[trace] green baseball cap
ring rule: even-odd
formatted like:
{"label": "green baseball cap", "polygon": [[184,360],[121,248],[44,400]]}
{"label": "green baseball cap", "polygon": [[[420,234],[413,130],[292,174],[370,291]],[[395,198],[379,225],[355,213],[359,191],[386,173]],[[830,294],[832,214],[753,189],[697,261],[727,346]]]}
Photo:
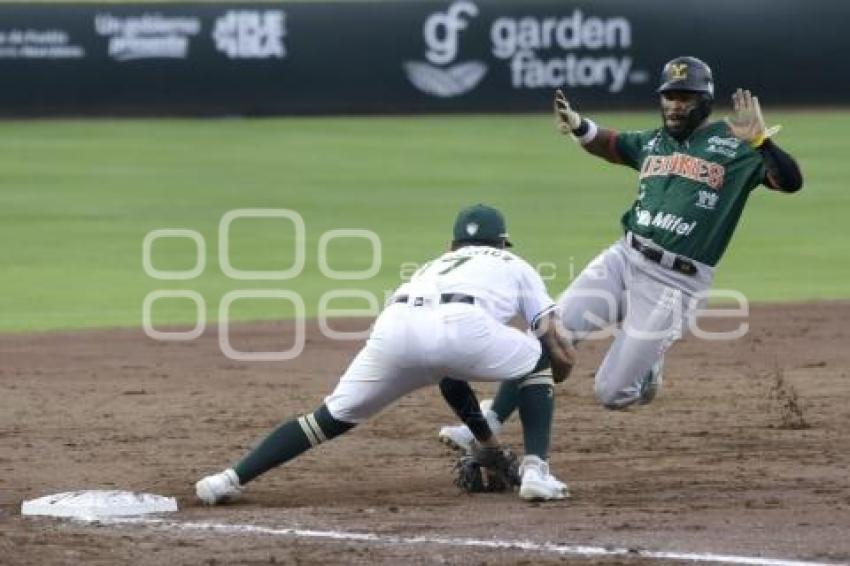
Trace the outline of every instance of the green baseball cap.
{"label": "green baseball cap", "polygon": [[510,236],[507,232],[504,217],[500,211],[492,207],[482,204],[476,204],[460,211],[455,222],[453,231],[454,241],[459,242],[479,241],[486,242],[499,242],[504,241],[506,247],[512,247],[512,243],[506,239]]}

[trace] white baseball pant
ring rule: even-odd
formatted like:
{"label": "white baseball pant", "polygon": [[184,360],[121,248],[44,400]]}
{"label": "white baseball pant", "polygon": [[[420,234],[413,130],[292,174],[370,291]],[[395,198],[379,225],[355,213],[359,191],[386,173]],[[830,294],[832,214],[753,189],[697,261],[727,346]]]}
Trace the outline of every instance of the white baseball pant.
{"label": "white baseball pant", "polygon": [[419,388],[437,383],[444,377],[473,381],[501,381],[521,378],[533,370],[541,355],[541,345],[537,338],[501,323],[482,309],[470,304],[458,303],[440,304],[439,299],[426,301],[422,306],[415,306],[415,297],[411,296],[407,303],[395,303],[388,306],[378,318],[368,341],[349,366],[335,389],[325,400],[331,415],[338,420],[351,423],[362,423],[401,397]]}
{"label": "white baseball pant", "polygon": [[[629,245],[629,235],[616,242],[594,259],[570,285],[558,300],[564,326],[573,332],[577,340],[615,335],[614,340],[595,375],[595,392],[600,404],[613,409],[625,407],[639,400],[641,383],[653,368],[659,371],[666,351],[683,333],[697,309],[704,304],[703,292],[709,289],[713,276],[713,267],[697,262],[698,272],[694,277],[682,274],[647,259]],[[622,322],[620,330],[613,325]]]}

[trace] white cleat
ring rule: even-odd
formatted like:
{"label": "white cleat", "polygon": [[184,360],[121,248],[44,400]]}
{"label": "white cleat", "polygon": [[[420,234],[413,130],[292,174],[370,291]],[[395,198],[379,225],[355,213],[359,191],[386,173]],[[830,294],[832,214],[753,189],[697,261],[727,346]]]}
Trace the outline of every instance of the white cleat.
{"label": "white cleat", "polygon": [[204,503],[208,505],[214,505],[234,499],[242,493],[242,488],[240,485],[238,477],[233,469],[228,468],[225,471],[205,477],[197,482],[195,486],[197,497]]}
{"label": "white cleat", "polygon": [[[453,449],[467,453],[471,452],[474,436],[466,425],[443,426],[440,430],[438,436],[439,440]],[[493,433],[497,434],[501,431],[502,425],[497,416],[490,408],[492,405],[492,400],[488,399],[480,402],[480,407]]]}
{"label": "white cleat", "polygon": [[466,425],[457,425],[455,426],[445,426],[440,429],[438,437],[440,441],[453,449],[467,453],[470,453],[474,437]]}
{"label": "white cleat", "polygon": [[536,456],[529,455],[524,458],[520,467],[521,483],[519,494],[520,498],[529,501],[543,501],[563,499],[570,496],[567,485],[556,478],[550,473],[548,463]]}

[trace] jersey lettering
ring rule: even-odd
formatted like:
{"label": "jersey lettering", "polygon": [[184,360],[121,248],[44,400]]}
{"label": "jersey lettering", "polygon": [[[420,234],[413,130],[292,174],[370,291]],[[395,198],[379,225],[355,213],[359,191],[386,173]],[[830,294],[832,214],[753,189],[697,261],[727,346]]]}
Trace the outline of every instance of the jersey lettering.
{"label": "jersey lettering", "polygon": [[674,175],[687,178],[704,184],[715,190],[720,190],[724,182],[725,166],[692,156],[678,153],[667,156],[663,155],[650,155],[644,161],[640,171],[640,179],[649,177]]}
{"label": "jersey lettering", "polygon": [[635,210],[636,216],[636,223],[641,226],[660,228],[661,229],[671,233],[686,237],[690,236],[697,224],[697,221],[689,221],[680,216],[670,213],[659,211],[653,216],[650,211],[636,206]]}
{"label": "jersey lettering", "polygon": [[472,256],[450,256],[439,259],[442,263],[450,263],[450,265],[442,270],[438,272],[438,275],[443,275],[457,268],[461,265],[472,259]]}
{"label": "jersey lettering", "polygon": [[447,252],[422,266],[409,281],[401,285],[396,291],[395,295],[434,296],[441,294],[466,294],[474,297],[476,306],[482,308],[501,322],[507,322],[519,313],[529,325],[539,314],[551,308],[553,303],[538,272],[524,260],[509,251],[488,246],[466,246],[459,249]]}

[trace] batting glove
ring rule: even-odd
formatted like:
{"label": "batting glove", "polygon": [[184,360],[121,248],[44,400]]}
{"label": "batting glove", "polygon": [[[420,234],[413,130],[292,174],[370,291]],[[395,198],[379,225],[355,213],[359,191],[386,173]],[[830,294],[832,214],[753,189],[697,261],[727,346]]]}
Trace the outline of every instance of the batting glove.
{"label": "batting glove", "polygon": [[581,116],[572,109],[568,101],[562,91],[558,89],[555,94],[554,102],[555,124],[559,132],[563,134],[570,134],[581,126]]}
{"label": "batting glove", "polygon": [[779,125],[767,128],[763,117],[758,98],[753,96],[749,90],[743,90],[739,88],[732,96],[733,116],[725,119],[733,135],[754,147],[758,148],[770,137],[776,134],[781,129]]}

